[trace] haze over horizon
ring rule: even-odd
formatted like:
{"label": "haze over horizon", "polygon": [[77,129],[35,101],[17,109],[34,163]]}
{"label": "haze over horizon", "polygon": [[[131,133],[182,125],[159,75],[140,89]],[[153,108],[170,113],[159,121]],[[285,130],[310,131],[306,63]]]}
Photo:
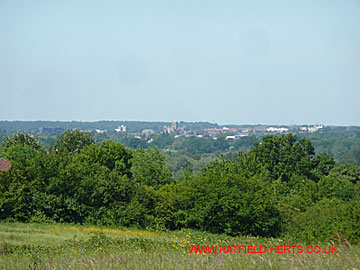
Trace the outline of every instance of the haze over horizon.
{"label": "haze over horizon", "polygon": [[[293,126],[304,126],[323,125],[323,123],[310,122],[308,123],[293,123],[289,124],[277,123],[233,123],[229,122],[223,123],[225,122],[203,121],[192,121],[176,120],[175,122],[182,123],[180,122],[191,123],[204,123],[206,122],[212,124],[216,124],[219,126],[229,126],[233,125],[240,126]],[[0,120],[0,125],[2,121],[3,122],[13,122],[11,123],[18,122],[50,122],[57,123],[55,122],[70,123],[91,123],[104,122],[102,121],[109,122],[142,122],[157,123],[162,122],[171,123],[174,121],[156,120],[151,121],[139,120],[124,120],[120,119],[108,120],[105,119],[92,121],[72,120],[44,120],[38,119],[40,120]],[[357,127],[360,125],[336,125],[328,124],[327,126],[332,127],[330,126],[337,127],[348,127],[352,126]]]}
{"label": "haze over horizon", "polygon": [[292,2],[281,0],[270,3],[264,0],[248,1],[183,1],[179,2],[113,1],[100,2],[90,1],[21,1],[0,0],[0,120],[96,121],[101,120],[136,121],[185,121],[192,122],[205,121],[223,124],[266,124],[289,125],[293,124],[360,125],[360,0],[337,1],[312,1]]}

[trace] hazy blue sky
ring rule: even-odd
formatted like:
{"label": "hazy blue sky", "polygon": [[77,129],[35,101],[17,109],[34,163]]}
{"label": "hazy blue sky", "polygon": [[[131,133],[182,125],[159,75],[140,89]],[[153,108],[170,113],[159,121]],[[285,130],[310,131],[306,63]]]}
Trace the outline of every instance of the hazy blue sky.
{"label": "hazy blue sky", "polygon": [[257,0],[239,1],[196,1],[192,0],[172,1],[114,1],[76,1],[0,0],[0,120],[149,120],[213,121],[218,123],[285,124],[320,123],[338,125],[360,125],[360,0],[263,1]]}

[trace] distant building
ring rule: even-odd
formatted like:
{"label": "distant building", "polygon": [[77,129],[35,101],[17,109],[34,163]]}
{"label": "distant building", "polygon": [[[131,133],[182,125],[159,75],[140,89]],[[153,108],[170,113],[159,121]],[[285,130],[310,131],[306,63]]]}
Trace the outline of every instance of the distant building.
{"label": "distant building", "polygon": [[311,133],[315,132],[323,128],[323,125],[313,125],[312,127],[308,127],[308,132]]}
{"label": "distant building", "polygon": [[257,133],[264,133],[266,131],[264,126],[257,126],[253,128],[253,132],[256,134]]}
{"label": "distant building", "polygon": [[171,133],[175,131],[173,127],[169,127],[165,125],[163,128],[163,133],[167,134]]}
{"label": "distant building", "polygon": [[306,132],[311,133],[321,130],[323,127],[323,125],[316,125],[316,124],[312,126],[303,126],[299,127],[300,132]]}
{"label": "distant building", "polygon": [[289,128],[285,128],[281,127],[282,128],[273,127],[270,127],[266,128],[267,133],[268,132],[277,133],[281,133],[288,132],[289,130]]}
{"label": "distant building", "polygon": [[178,127],[177,130],[183,132],[185,132],[185,128],[183,125],[182,127]]}
{"label": "distant building", "polygon": [[6,170],[10,169],[11,165],[11,162],[7,160],[0,158],[0,171],[8,171]]}
{"label": "distant building", "polygon": [[178,122],[174,121],[172,122],[172,126],[170,126],[174,129],[172,130],[177,130],[178,128]]}
{"label": "distant building", "polygon": [[249,136],[249,133],[238,133],[239,134],[235,135],[235,139],[236,138],[246,137]]}
{"label": "distant building", "polygon": [[168,134],[174,132],[179,129],[182,129],[180,130],[184,131],[184,127],[180,128],[178,126],[178,122],[174,121],[173,121],[171,125],[171,126],[164,125],[163,128],[163,133]]}
{"label": "distant building", "polygon": [[208,134],[212,136],[215,136],[219,134],[219,133],[223,133],[225,131],[222,129],[218,129],[215,128],[211,129],[204,129],[203,131]]}
{"label": "distant building", "polygon": [[243,137],[249,136],[249,134],[245,133],[247,134],[242,134],[234,135],[226,136],[226,140],[231,139],[239,139]]}
{"label": "distant building", "polygon": [[114,130],[118,133],[126,133],[127,131],[127,126],[123,125],[119,126]]}
{"label": "distant building", "polygon": [[233,128],[223,127],[223,131],[225,132],[229,132],[234,133],[238,132],[238,129],[237,128]]}
{"label": "distant building", "polygon": [[152,134],[156,132],[155,131],[151,129],[144,129],[143,131],[142,129],[142,134],[146,136],[147,137]]}
{"label": "distant building", "polygon": [[252,129],[250,128],[242,128],[241,131],[241,133],[248,133],[252,132]]}
{"label": "distant building", "polygon": [[104,130],[96,129],[96,133],[98,134],[102,134],[106,133],[106,130]]}

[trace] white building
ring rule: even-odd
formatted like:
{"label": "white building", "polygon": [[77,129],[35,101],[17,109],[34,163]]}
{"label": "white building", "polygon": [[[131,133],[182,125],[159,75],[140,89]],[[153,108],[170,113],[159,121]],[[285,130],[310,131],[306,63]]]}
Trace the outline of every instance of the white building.
{"label": "white building", "polygon": [[312,133],[317,131],[323,128],[323,125],[316,125],[316,124],[312,126],[307,126],[299,127],[299,130],[303,132],[305,132]]}
{"label": "white building", "polygon": [[120,133],[125,132],[123,133],[127,132],[127,126],[121,125],[122,126],[119,126],[114,130],[118,133]]}
{"label": "white building", "polygon": [[282,128],[273,127],[269,127],[265,129],[267,130],[265,131],[270,132],[276,132],[281,133],[288,132],[289,130],[289,128],[285,128],[281,127]]}

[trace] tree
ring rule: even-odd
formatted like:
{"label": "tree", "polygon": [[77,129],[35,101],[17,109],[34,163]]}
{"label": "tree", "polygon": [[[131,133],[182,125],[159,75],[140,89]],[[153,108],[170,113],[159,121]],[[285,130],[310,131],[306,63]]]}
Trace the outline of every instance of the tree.
{"label": "tree", "polygon": [[360,166],[358,166],[354,164],[336,164],[330,172],[330,174],[335,176],[337,177],[344,178],[353,183],[353,184],[360,183]]}
{"label": "tree", "polygon": [[66,130],[61,136],[55,143],[53,147],[54,152],[59,153],[72,153],[80,151],[83,148],[88,145],[95,143],[95,142],[91,136],[91,132],[82,131],[78,129],[73,129],[75,130]]}
{"label": "tree", "polygon": [[357,165],[360,165],[360,146],[358,145],[354,145],[352,148],[340,157],[339,161],[343,163],[353,163]]}
{"label": "tree", "polygon": [[25,146],[29,146],[35,150],[40,150],[42,147],[40,141],[36,140],[34,137],[27,133],[19,132],[12,137],[13,138],[7,137],[6,136],[3,140],[2,147],[5,148],[9,148],[16,145]]}
{"label": "tree", "polygon": [[90,166],[96,163],[106,167],[110,170],[116,170],[122,174],[122,175],[126,174],[130,177],[131,176],[130,172],[132,155],[132,151],[128,148],[124,147],[124,145],[108,140],[109,141],[102,142],[99,147],[95,144],[85,147],[80,154],[79,157],[84,164],[89,164],[86,166]]}
{"label": "tree", "polygon": [[145,149],[139,148],[134,152],[134,156],[132,160],[132,166],[131,171],[134,181],[151,186],[155,188],[159,188],[160,186],[171,182],[171,173],[166,162],[165,156],[156,147],[154,148]]}
{"label": "tree", "polygon": [[[318,160],[314,163],[315,152],[310,140],[303,139],[297,140],[297,136],[292,134],[280,135],[282,136],[270,135],[264,137],[262,143],[255,142],[254,147],[249,153],[245,154],[244,160],[242,160],[245,169],[251,170],[253,174],[262,169],[269,171],[270,175],[273,180],[280,179],[283,181],[288,182],[292,175],[296,174],[299,175],[303,175],[311,179],[315,180],[313,169],[321,162]],[[247,166],[252,163],[251,167]],[[257,163],[261,165],[261,166],[255,164]]]}
{"label": "tree", "polygon": [[279,232],[280,220],[279,212],[276,208],[271,197],[271,192],[268,186],[257,176],[246,178],[240,168],[237,160],[223,160],[213,162],[205,169],[203,170],[202,175],[196,176],[189,180],[185,180],[177,184],[178,193],[175,198],[170,191],[167,196],[171,196],[179,202],[173,202],[171,206],[175,209],[179,209],[177,214],[170,214],[178,219],[174,224],[180,224],[184,227],[209,231],[215,233],[226,233],[230,235],[249,235],[274,236]]}
{"label": "tree", "polygon": [[16,134],[11,138],[5,137],[2,146],[0,149],[0,157],[3,157],[11,161],[12,165],[18,169],[24,169],[28,166],[31,159],[41,153],[46,154],[39,141],[29,134],[20,132]]}

